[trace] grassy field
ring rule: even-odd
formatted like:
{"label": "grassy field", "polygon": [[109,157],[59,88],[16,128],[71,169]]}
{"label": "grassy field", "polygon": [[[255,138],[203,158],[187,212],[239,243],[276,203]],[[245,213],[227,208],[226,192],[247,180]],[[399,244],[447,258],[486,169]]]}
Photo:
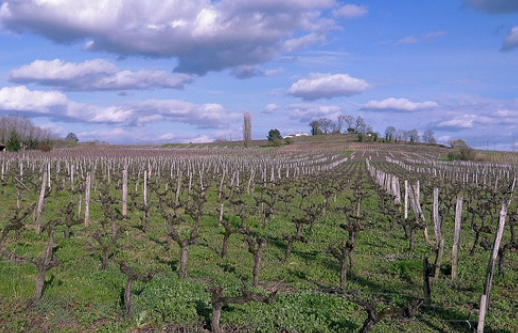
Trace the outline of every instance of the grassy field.
{"label": "grassy field", "polygon": [[[257,147],[242,152],[238,147],[206,145],[150,150],[114,148],[105,151],[54,153],[50,159],[48,155],[1,157],[6,166],[1,188],[0,225],[3,239],[0,266],[0,332],[213,332],[214,289],[223,288],[223,296],[238,297],[250,292],[258,296],[244,304],[229,303],[222,308],[221,325],[226,332],[360,332],[473,332],[478,320],[480,297],[483,293],[490,251],[479,245],[472,256],[469,251],[475,240],[468,211],[463,214],[458,278],[451,277],[451,251],[453,239],[454,211],[443,212],[444,257],[438,278],[430,277],[431,299],[426,299],[424,291],[423,263],[425,258],[433,264],[437,249],[431,232],[431,243],[424,242],[422,229],[417,229],[412,251],[404,231],[405,223],[415,218],[412,212],[405,220],[401,208],[386,197],[367,172],[366,161],[395,173],[403,171],[385,162],[385,156],[400,154],[430,157],[448,154],[446,148],[367,143],[339,142],[327,138],[303,139],[277,149]],[[505,274],[495,274],[485,332],[518,332],[516,292],[517,254],[511,250],[504,261]],[[23,229],[9,228],[29,206],[38,204],[43,171],[50,160],[52,189],[43,202],[42,233],[36,233],[36,207],[23,220]],[[35,286],[52,235],[53,264],[46,267],[42,298],[35,299]],[[83,224],[86,169],[93,176],[89,226]],[[121,216],[122,168],[129,168],[127,215]],[[124,299],[129,275],[124,272],[123,264],[148,281],[135,280],[130,290],[131,312]],[[180,275],[182,249],[180,242],[195,238],[189,246],[185,277]],[[230,232],[227,256],[221,255],[226,229],[220,219],[222,203],[224,207],[223,218]],[[254,265],[260,239],[265,240],[255,286]],[[428,197],[422,199],[426,221],[432,221]],[[276,291],[275,299],[270,305],[256,300],[259,295],[267,296]],[[413,175],[412,180],[422,178],[424,193],[434,184],[422,175]],[[447,185],[441,184],[442,208],[450,198]],[[149,171],[146,204],[143,195],[143,170]],[[494,228],[499,216],[493,213],[484,222]],[[344,262],[347,267],[345,286],[339,275]],[[67,217],[72,220],[70,238],[65,237]],[[503,244],[509,244],[512,236],[507,225]],[[471,207],[484,204],[482,197],[465,205]],[[342,261],[332,252],[348,250]],[[493,242],[494,234],[483,234],[483,240]],[[103,252],[108,256],[107,266],[102,268]],[[346,158],[345,162],[326,168],[332,163]],[[76,174],[73,191],[70,173]],[[517,211],[514,200],[508,211]],[[24,164],[23,179],[20,175],[20,163]],[[372,327],[365,328],[370,315]],[[82,202],[80,215],[77,203]],[[499,201],[489,211],[495,211]]]}

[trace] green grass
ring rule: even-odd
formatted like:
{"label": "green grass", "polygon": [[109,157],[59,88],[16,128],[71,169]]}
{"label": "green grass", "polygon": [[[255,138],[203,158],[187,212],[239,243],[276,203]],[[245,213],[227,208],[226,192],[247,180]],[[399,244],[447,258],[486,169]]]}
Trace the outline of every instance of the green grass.
{"label": "green grass", "polygon": [[[434,247],[424,243],[421,231],[417,232],[414,252],[408,253],[408,243],[399,224],[391,231],[388,219],[380,213],[379,197],[365,173],[361,179],[358,172],[364,168],[364,162],[357,156],[354,161],[342,166],[331,175],[322,173],[319,177],[309,177],[295,186],[312,188],[314,193],[303,201],[302,209],[323,202],[324,196],[315,188],[327,189],[332,184],[338,184],[337,198],[327,207],[325,216],[319,216],[311,232],[305,226],[303,234],[309,243],[295,242],[289,262],[283,262],[287,244],[282,234],[294,234],[295,226],[291,218],[308,216],[299,206],[301,201],[293,183],[288,182],[289,192],[295,196],[290,203],[290,214],[286,213],[284,203],[278,201],[267,226],[263,227],[263,217],[257,210],[252,196],[260,196],[262,191],[260,181],[253,193],[243,195],[242,199],[249,210],[246,222],[252,235],[259,234],[267,240],[261,267],[259,288],[253,288],[251,283],[253,258],[241,234],[233,234],[230,238],[228,258],[219,258],[224,229],[219,225],[218,176],[210,181],[198,242],[189,247],[188,277],[180,281],[176,271],[179,264],[180,248],[176,243],[168,251],[163,244],[166,239],[166,222],[159,212],[156,193],[149,193],[149,200],[152,204],[150,228],[146,234],[138,229],[142,212],[129,210],[128,219],[116,222],[124,230],[118,240],[119,247],[114,253],[106,270],[101,270],[99,245],[91,236],[96,230],[111,233],[110,222],[102,231],[103,211],[98,199],[101,182],[96,179],[92,195],[90,227],[74,226],[70,240],[64,240],[64,226],[57,227],[55,254],[61,263],[47,272],[43,297],[37,305],[29,305],[34,293],[37,270],[35,265],[14,263],[6,259],[0,262],[0,332],[44,331],[59,332],[128,332],[141,328],[159,330],[168,326],[192,332],[208,329],[211,316],[211,298],[207,288],[222,285],[225,295],[239,296],[242,285],[264,294],[278,289],[277,300],[271,305],[255,302],[239,305],[233,304],[224,308],[221,324],[253,332],[357,332],[366,317],[366,312],[352,299],[353,294],[366,301],[374,297],[379,301],[378,309],[388,306],[405,307],[411,299],[422,297],[422,268],[424,256],[434,261]],[[483,289],[489,253],[479,248],[473,258],[468,254],[474,237],[467,221],[463,226],[461,242],[459,278],[454,282],[446,272],[432,282],[432,303],[430,307],[423,307],[416,317],[403,320],[395,318],[378,323],[372,332],[468,332],[464,319],[476,320],[478,303]],[[513,300],[517,290],[516,252],[507,256],[506,276],[495,275],[491,305],[486,327],[491,331],[513,332],[518,330],[518,320],[514,317],[518,304]],[[366,229],[358,234],[345,296],[338,291],[340,263],[327,251],[330,244],[340,244],[349,234],[339,225],[348,223],[349,216],[343,213],[343,206],[355,213],[356,205],[353,188],[358,182],[367,194],[361,205]],[[35,234],[31,216],[27,218],[27,225],[18,238],[10,232],[5,247],[6,252],[26,256],[28,261],[41,257],[48,240],[47,233]],[[161,270],[149,283],[135,282],[132,291],[133,315],[125,318],[121,296],[127,277],[120,272],[118,264],[122,259],[139,273],[145,274],[156,269]],[[45,201],[43,224],[61,217],[60,209],[67,205],[72,196],[64,189],[52,193]],[[8,181],[0,212],[0,229],[4,228],[16,208],[15,189]],[[450,216],[442,226],[446,242],[444,268],[450,263],[453,221]],[[22,208],[37,201],[38,190],[24,192]],[[181,228],[183,237],[189,234],[194,221],[185,214],[185,206],[179,212],[187,217]],[[241,222],[228,202],[225,211],[237,228]],[[115,179],[111,181],[110,196],[120,198]],[[66,176],[58,175],[54,182],[67,182]],[[181,201],[186,202],[187,194],[182,192]],[[165,179],[169,174],[167,169],[162,172]],[[429,225],[430,235],[433,240],[433,228]],[[281,186],[271,193],[284,191]],[[136,201],[144,200],[140,194]]]}

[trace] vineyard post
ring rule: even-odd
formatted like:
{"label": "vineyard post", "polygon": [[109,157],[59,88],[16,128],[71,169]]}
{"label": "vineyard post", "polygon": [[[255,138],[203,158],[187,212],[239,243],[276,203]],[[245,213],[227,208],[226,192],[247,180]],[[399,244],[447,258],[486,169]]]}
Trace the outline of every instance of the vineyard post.
{"label": "vineyard post", "polygon": [[484,329],[485,317],[490,301],[490,295],[492,283],[492,279],[494,274],[494,270],[498,253],[503,235],[506,219],[508,206],[504,203],[502,203],[502,207],[500,213],[499,223],[497,233],[496,233],[491,255],[488,266],[485,285],[484,294],[481,296],[479,318],[477,329],[477,333],[483,333]]}
{"label": "vineyard post", "polygon": [[46,188],[47,176],[47,171],[44,171],[42,179],[42,185],[40,190],[40,194],[37,208],[36,223],[36,233],[39,234],[41,233],[41,217],[43,209]]}
{"label": "vineyard post", "polygon": [[433,192],[433,204],[432,217],[434,224],[434,228],[435,236],[436,240],[437,252],[435,263],[434,279],[438,279],[440,271],[441,262],[442,262],[444,243],[444,239],[442,238],[441,227],[439,217],[439,203],[438,205],[439,189],[436,187],[434,187]]}
{"label": "vineyard post", "polygon": [[85,199],[85,216],[84,223],[85,227],[89,227],[89,222],[90,208],[89,210],[90,204],[90,198],[91,178],[91,173],[87,171],[86,180]]}
{"label": "vineyard post", "polygon": [[128,170],[126,166],[125,166],[123,170],[123,177],[122,196],[122,215],[125,216],[127,215],[127,208],[128,184]]}
{"label": "vineyard post", "polygon": [[144,205],[147,206],[147,170],[144,170],[143,183],[143,193]]}
{"label": "vineyard post", "polygon": [[463,202],[463,196],[458,196],[455,213],[455,219],[454,238],[452,250],[452,269],[451,276],[454,281],[457,278],[458,266],[458,251],[460,239],[461,223],[462,210]]}
{"label": "vineyard post", "polygon": [[404,183],[404,191],[405,189],[404,196],[404,216],[405,222],[408,218],[408,180],[405,180]]}
{"label": "vineyard post", "polygon": [[50,189],[51,185],[51,164],[50,161],[47,165],[47,177],[48,177],[47,181],[47,185]]}
{"label": "vineyard post", "polygon": [[71,191],[72,196],[74,194],[72,194],[74,190],[74,173],[75,165],[73,164],[71,164],[70,169],[70,175]]}

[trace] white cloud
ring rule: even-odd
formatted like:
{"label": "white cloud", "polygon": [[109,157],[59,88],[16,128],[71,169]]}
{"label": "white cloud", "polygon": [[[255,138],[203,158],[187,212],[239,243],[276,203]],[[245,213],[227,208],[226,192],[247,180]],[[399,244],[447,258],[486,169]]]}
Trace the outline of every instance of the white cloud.
{"label": "white cloud", "polygon": [[286,51],[290,52],[306,48],[309,46],[318,42],[324,41],[325,37],[323,35],[316,33],[311,33],[306,35],[299,38],[291,39],[285,41],[284,43],[284,47],[283,47]]}
{"label": "white cloud", "polygon": [[305,104],[296,104],[288,106],[290,118],[299,120],[301,122],[307,123],[312,120],[319,118],[325,118],[336,119],[341,112],[341,108],[336,105],[327,105]]}
{"label": "white cloud", "polygon": [[490,129],[490,126],[496,123],[492,117],[488,117],[483,115],[469,114],[459,115],[447,120],[441,121],[437,124],[438,128],[453,130],[471,129],[479,127],[481,131],[483,130]]}
{"label": "white cloud", "polygon": [[230,112],[221,105],[217,104],[196,104],[175,100],[151,100],[136,102],[129,102],[118,105],[104,107],[91,104],[78,103],[68,100],[66,96],[59,92],[32,91],[23,86],[7,87],[0,89],[0,112],[17,112],[29,114],[35,117],[47,117],[58,121],[91,123],[118,124],[129,126],[141,126],[145,124],[160,121],[173,122],[187,124],[200,128],[222,128],[241,119],[241,114]]}
{"label": "white cloud", "polygon": [[30,90],[23,86],[18,86],[16,87],[5,87],[0,90],[0,110],[14,112],[18,111],[23,112],[33,112],[43,114],[48,114],[67,107],[69,103],[66,96],[59,92],[30,91]]}
{"label": "white cloud", "polygon": [[494,114],[494,116],[501,118],[508,118],[506,117],[514,118],[518,118],[518,110],[513,110],[503,109],[501,110],[497,110]]}
{"label": "white cloud", "polygon": [[269,0],[247,1],[170,0],[152,1],[130,0],[60,0],[52,1],[30,0],[3,0],[0,11],[0,20],[5,28],[15,32],[30,32],[44,36],[59,43],[84,42],[86,50],[112,53],[123,56],[140,55],[155,57],[176,57],[179,61],[175,71],[202,74],[242,65],[256,65],[271,60],[280,53],[286,41],[298,35],[307,36],[290,47],[301,47],[321,39],[326,32],[336,27],[336,22],[325,16],[327,11],[337,6],[335,0],[295,0],[279,1]]}
{"label": "white cloud", "polygon": [[348,97],[362,92],[370,88],[369,84],[364,80],[352,77],[347,74],[333,74],[311,73],[308,78],[301,79],[292,85],[288,91],[288,94],[307,100],[315,100],[323,98],[329,98],[346,96]]}
{"label": "white cloud", "polygon": [[174,74],[163,71],[150,71],[142,70],[137,72],[125,71],[119,71],[115,65],[108,61],[100,59],[89,60],[81,63],[75,63],[65,62],[59,59],[55,59],[50,61],[44,60],[36,60],[29,65],[25,65],[13,70],[9,74],[9,81],[17,83],[35,83],[64,90],[86,91],[101,90],[123,90],[136,89],[167,88],[182,89],[186,83],[191,83],[195,76],[184,74]]}
{"label": "white cloud", "polygon": [[458,129],[462,129],[473,128],[474,126],[474,121],[476,120],[476,116],[472,115],[467,115],[465,116],[456,118],[448,120],[443,121],[439,123],[438,123],[437,127],[441,128]]}
{"label": "white cloud", "polygon": [[518,48],[518,26],[514,26],[511,30],[506,36],[503,43],[502,47],[502,51],[508,51],[513,49]]}
{"label": "white cloud", "polygon": [[270,114],[272,114],[277,110],[281,108],[278,105],[274,104],[269,104],[264,108],[263,113]]}
{"label": "white cloud", "polygon": [[365,110],[381,111],[385,110],[400,111],[405,111],[407,112],[433,108],[437,107],[439,105],[437,103],[432,101],[418,102],[411,102],[410,100],[402,98],[388,98],[381,101],[369,101],[361,108]]}
{"label": "white cloud", "polygon": [[399,40],[395,43],[395,45],[408,44],[415,44],[425,42],[430,42],[438,39],[448,34],[447,33],[446,31],[437,31],[435,32],[430,32],[419,38],[412,36],[407,36]]}
{"label": "white cloud", "polygon": [[339,18],[347,18],[347,19],[359,17],[363,16],[367,14],[368,10],[366,6],[360,6],[352,4],[346,4],[341,7],[332,11],[333,16]]}

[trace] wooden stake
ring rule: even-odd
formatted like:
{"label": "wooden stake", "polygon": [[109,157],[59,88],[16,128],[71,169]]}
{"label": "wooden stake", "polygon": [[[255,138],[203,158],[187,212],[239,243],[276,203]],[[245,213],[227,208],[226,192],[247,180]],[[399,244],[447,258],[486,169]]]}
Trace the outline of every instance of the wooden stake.
{"label": "wooden stake", "polygon": [[462,212],[463,198],[462,196],[458,196],[457,201],[455,215],[455,221],[454,238],[452,250],[452,269],[451,276],[454,281],[457,278],[458,266],[458,250],[460,241],[461,221]]}
{"label": "wooden stake", "polygon": [[127,215],[127,206],[128,186],[128,172],[127,168],[124,168],[123,171],[123,177],[122,196],[122,215],[125,216]]}
{"label": "wooden stake", "polygon": [[90,203],[90,196],[91,180],[91,176],[90,172],[87,172],[86,179],[85,199],[85,216],[84,223],[85,227],[88,227],[89,225],[89,217],[90,209],[89,211]]}
{"label": "wooden stake", "polygon": [[47,171],[44,171],[43,176],[42,185],[40,190],[40,194],[38,204],[36,218],[36,233],[40,235],[41,229],[41,217],[43,209],[46,188],[47,176]]}
{"label": "wooden stake", "polygon": [[484,329],[485,315],[489,307],[490,299],[490,295],[492,284],[492,279],[494,274],[494,270],[504,230],[506,219],[508,206],[504,203],[502,203],[502,207],[500,213],[499,223],[497,232],[495,236],[494,244],[492,249],[492,253],[489,261],[487,273],[484,293],[481,297],[480,309],[479,316],[479,320],[477,328],[477,333],[483,333]]}

